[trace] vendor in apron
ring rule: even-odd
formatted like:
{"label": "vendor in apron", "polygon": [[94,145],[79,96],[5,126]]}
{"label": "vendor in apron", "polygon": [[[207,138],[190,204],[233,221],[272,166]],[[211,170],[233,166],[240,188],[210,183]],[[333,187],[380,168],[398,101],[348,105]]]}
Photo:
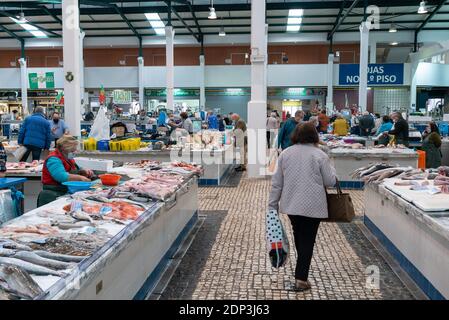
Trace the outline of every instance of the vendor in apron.
{"label": "vendor in apron", "polygon": [[68,191],[66,186],[61,184],[68,181],[79,181],[90,182],[94,174],[92,170],[81,170],[77,165],[73,159],[73,153],[78,149],[78,140],[72,136],[65,135],[56,141],[56,151],[51,152],[44,163],[42,173],[42,179],[43,189],[39,195],[38,200],[38,207],[42,206],[55,200],[59,197],[65,195]]}

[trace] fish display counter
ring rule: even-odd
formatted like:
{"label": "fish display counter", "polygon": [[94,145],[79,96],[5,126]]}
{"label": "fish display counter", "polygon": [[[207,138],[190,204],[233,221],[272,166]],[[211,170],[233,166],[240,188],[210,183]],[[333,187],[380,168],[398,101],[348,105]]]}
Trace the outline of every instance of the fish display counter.
{"label": "fish display counter", "polygon": [[159,150],[117,151],[83,151],[77,152],[76,156],[94,159],[105,159],[112,160],[116,162],[128,163],[133,162],[137,163],[148,160],[163,162],[180,161],[199,164],[203,167],[203,173],[199,179],[199,185],[220,185],[235,163],[236,156],[235,151],[232,145],[227,145],[218,149],[177,149],[173,148],[157,151]]}
{"label": "fish display counter", "polygon": [[364,224],[378,239],[427,296],[431,299],[449,299],[449,278],[446,273],[449,268],[449,195],[447,189],[435,186],[445,180],[418,180],[406,185],[399,178],[386,179],[382,184],[370,184],[365,187],[364,194],[365,211]]}
{"label": "fish display counter", "polygon": [[363,188],[364,184],[361,180],[352,177],[351,174],[358,168],[381,162],[396,166],[418,168],[418,153],[411,149],[387,148],[362,148],[358,149],[336,148],[328,151],[328,154],[336,170],[337,176],[342,187],[358,189]]}
{"label": "fish display counter", "polygon": [[44,206],[31,211],[3,225],[0,230],[0,298],[14,299],[144,299],[152,292],[166,267],[197,221],[198,207],[198,189],[197,176],[180,170],[168,172],[160,170],[156,172],[147,172],[137,179],[130,180],[114,188],[102,188],[89,191],[83,191],[61,198]]}

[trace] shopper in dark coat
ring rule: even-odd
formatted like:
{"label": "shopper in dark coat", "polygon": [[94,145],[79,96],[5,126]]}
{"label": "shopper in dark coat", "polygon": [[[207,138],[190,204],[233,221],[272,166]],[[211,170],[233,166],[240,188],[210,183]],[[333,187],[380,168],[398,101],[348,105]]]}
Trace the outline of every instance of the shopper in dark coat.
{"label": "shopper in dark coat", "polygon": [[435,122],[430,122],[426,130],[423,134],[423,139],[422,150],[426,152],[426,168],[437,168],[441,166],[442,154],[440,149],[442,144],[441,137],[438,127]]}
{"label": "shopper in dark coat", "polygon": [[28,149],[20,161],[26,161],[31,153],[32,155],[32,160],[40,160],[42,150],[49,150],[51,142],[51,129],[50,124],[47,120],[44,114],[44,109],[41,107],[36,107],[34,114],[26,118],[20,129],[18,140],[19,145],[23,145]]}
{"label": "shopper in dark coat", "polygon": [[288,119],[280,129],[279,131],[278,138],[278,147],[281,147],[282,149],[283,150],[287,148],[292,144],[291,140],[291,136],[295,129],[298,124],[303,121],[304,113],[304,112],[299,110],[295,112],[295,117],[293,118]]}
{"label": "shopper in dark coat", "polygon": [[362,136],[368,136],[370,135],[372,130],[375,126],[375,123],[373,118],[367,111],[363,113],[362,118],[361,116],[359,120],[360,134]]}
{"label": "shopper in dark coat", "polygon": [[400,144],[404,145],[408,147],[409,143],[409,126],[407,122],[402,116],[403,115],[399,112],[394,112],[391,116],[392,120],[394,124],[392,130],[391,130],[387,133],[395,136],[395,140],[396,144]]}

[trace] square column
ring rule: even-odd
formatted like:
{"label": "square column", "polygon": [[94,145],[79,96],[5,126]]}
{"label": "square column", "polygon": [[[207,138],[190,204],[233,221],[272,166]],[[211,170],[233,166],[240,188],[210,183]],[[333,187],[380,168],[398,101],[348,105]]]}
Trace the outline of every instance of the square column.
{"label": "square column", "polygon": [[248,104],[248,124],[247,128],[248,142],[248,178],[259,178],[265,176],[266,172],[265,168],[266,162],[266,142],[267,90],[267,33],[268,29],[265,20],[265,0],[253,0],[251,3],[251,64],[251,100]]}
{"label": "square column", "polygon": [[367,79],[368,73],[368,57],[369,33],[370,23],[366,22],[362,22],[360,29],[360,36],[361,34],[360,43],[360,58],[359,73],[360,77],[359,86],[359,101],[358,105],[362,112],[367,111],[367,95],[368,77]]}
{"label": "square column", "polygon": [[374,39],[370,41],[369,48],[369,63],[371,64],[375,64],[377,60],[377,46],[376,39],[375,41]]}
{"label": "square column", "polygon": [[204,54],[199,56],[200,68],[200,111],[204,111],[206,108],[206,104],[205,85],[205,58]]}
{"label": "square column", "polygon": [[139,98],[139,102],[141,109],[145,109],[144,90],[144,58],[141,56],[140,55],[137,59],[138,63],[138,78]]}
{"label": "square column", "polygon": [[[80,57],[80,90],[81,106],[84,107],[87,103],[88,105],[88,101],[86,101],[85,93],[85,89],[84,68],[84,57],[83,50],[84,44],[83,46],[85,36],[85,32],[81,31],[80,34],[80,43],[79,47]],[[83,108],[80,108],[81,116],[83,113]]]}
{"label": "square column", "polygon": [[329,116],[333,111],[334,107],[333,100],[333,84],[334,64],[334,54],[330,53],[328,56],[327,78],[327,90],[326,105],[326,109]]}
{"label": "square column", "polygon": [[64,0],[62,3],[63,38],[63,40],[64,81],[64,99],[65,103],[64,107],[65,115],[65,121],[69,128],[71,134],[78,137],[80,136],[81,108],[81,86],[80,88],[81,78],[80,39],[79,16],[78,0]]}
{"label": "square column", "polygon": [[413,61],[411,67],[411,76],[410,95],[410,111],[412,112],[416,111],[417,103],[417,70],[419,65],[419,61]]}
{"label": "square column", "polygon": [[169,110],[174,110],[174,38],[175,32],[172,26],[165,27],[166,43],[166,74],[167,108]]}
{"label": "square column", "polygon": [[28,104],[27,92],[28,88],[28,78],[27,63],[26,58],[21,58],[19,59],[21,78],[20,77],[21,83],[21,95],[22,107],[22,111],[24,115],[29,115]]}

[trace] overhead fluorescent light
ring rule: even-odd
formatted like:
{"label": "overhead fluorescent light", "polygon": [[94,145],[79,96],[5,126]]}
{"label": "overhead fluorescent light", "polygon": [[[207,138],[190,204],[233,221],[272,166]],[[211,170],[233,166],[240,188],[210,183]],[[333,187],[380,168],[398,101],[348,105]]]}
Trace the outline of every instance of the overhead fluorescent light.
{"label": "overhead fluorescent light", "polygon": [[37,27],[34,26],[29,24],[28,21],[23,17],[25,16],[18,16],[17,19],[12,17],[10,17],[11,20],[18,24],[24,29],[31,33],[34,36],[38,38],[47,38],[47,36],[44,32],[40,31]]}
{"label": "overhead fluorescent light", "polygon": [[158,13],[145,13],[145,16],[149,22],[151,26],[157,35],[165,35],[165,25],[162,21]]}
{"label": "overhead fluorescent light", "polygon": [[394,42],[390,43],[392,46],[394,46],[398,45],[398,42]]}
{"label": "overhead fluorescent light", "polygon": [[289,12],[287,23],[287,32],[297,32],[301,29],[302,18],[304,11],[303,9],[290,9]]}
{"label": "overhead fluorescent light", "polygon": [[418,9],[418,13],[420,14],[424,14],[428,13],[428,10],[426,5],[426,1],[421,1]]}
{"label": "overhead fluorescent light", "polygon": [[392,23],[389,30],[390,33],[396,33],[398,31],[395,25]]}

